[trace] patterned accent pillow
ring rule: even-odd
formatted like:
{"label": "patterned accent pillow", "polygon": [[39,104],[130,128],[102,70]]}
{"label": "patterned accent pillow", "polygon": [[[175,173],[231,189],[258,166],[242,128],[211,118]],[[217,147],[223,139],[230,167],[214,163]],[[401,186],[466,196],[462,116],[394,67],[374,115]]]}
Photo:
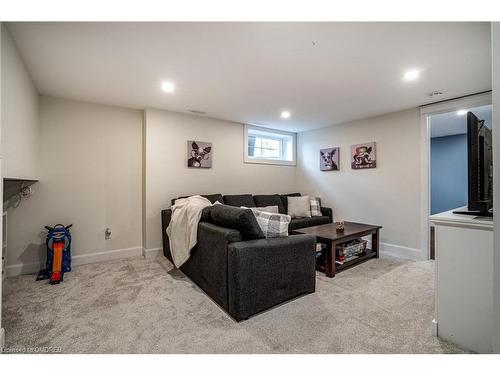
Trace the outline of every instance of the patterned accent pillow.
{"label": "patterned accent pillow", "polygon": [[257,210],[252,210],[253,213],[263,233],[266,238],[281,237],[288,236],[288,227],[291,220],[291,216],[283,214],[266,212]]}
{"label": "patterned accent pillow", "polygon": [[311,217],[318,216],[323,216],[322,212],[321,214],[321,209],[320,198],[316,197],[312,197],[311,196],[310,201]]}
{"label": "patterned accent pillow", "polygon": [[279,213],[279,210],[278,206],[266,206],[264,207],[255,207],[249,208],[253,211],[258,211],[272,213]]}

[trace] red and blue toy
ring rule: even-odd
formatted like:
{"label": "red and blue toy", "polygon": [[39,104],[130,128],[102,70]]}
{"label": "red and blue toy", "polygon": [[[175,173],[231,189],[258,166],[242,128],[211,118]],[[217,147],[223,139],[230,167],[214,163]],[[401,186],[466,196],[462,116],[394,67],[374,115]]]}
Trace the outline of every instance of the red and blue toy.
{"label": "red and blue toy", "polygon": [[65,226],[61,224],[58,224],[53,227],[45,226],[48,231],[46,242],[47,257],[46,264],[46,268],[41,270],[38,275],[37,280],[49,279],[49,284],[57,284],[63,281],[64,273],[71,271],[71,234],[69,229],[72,227],[72,224]]}

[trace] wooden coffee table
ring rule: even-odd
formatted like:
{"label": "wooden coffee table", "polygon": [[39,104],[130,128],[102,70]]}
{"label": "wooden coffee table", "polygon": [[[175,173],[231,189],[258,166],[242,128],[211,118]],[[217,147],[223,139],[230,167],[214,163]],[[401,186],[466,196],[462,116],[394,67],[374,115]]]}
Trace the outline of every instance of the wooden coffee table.
{"label": "wooden coffee table", "polygon": [[[323,243],[327,246],[326,253],[326,261],[323,268],[320,267],[319,270],[325,272],[326,276],[330,277],[334,277],[335,273],[373,258],[379,258],[379,230],[383,227],[379,226],[350,222],[344,222],[344,231],[337,231],[335,223],[321,225],[298,229],[293,231],[294,234],[308,234],[316,236],[318,242]],[[366,236],[372,235],[371,249],[366,249],[365,253],[356,259],[346,262],[342,265],[336,264],[336,246],[343,243]]]}

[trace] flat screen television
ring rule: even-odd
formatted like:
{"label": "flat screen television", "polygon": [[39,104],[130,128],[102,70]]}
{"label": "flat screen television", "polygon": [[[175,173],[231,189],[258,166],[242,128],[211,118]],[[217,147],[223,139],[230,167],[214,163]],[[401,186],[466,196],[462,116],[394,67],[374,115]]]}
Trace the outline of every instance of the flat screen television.
{"label": "flat screen television", "polygon": [[454,211],[457,213],[481,216],[492,216],[493,196],[492,142],[492,130],[485,126],[485,121],[477,118],[472,112],[467,112],[467,143],[468,165],[468,211]]}

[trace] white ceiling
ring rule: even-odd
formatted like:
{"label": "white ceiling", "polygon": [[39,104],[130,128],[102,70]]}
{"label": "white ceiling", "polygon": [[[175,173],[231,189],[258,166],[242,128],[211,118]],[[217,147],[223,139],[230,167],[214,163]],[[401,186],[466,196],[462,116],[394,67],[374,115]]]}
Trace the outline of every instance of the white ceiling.
{"label": "white ceiling", "polygon": [[[458,115],[456,110],[452,112],[444,113],[431,116],[430,120],[431,128],[431,138],[461,134],[467,134],[467,115]],[[479,119],[484,120],[487,127],[491,128],[492,122],[492,106],[490,105],[470,108],[464,108],[465,110],[473,112]]]}
{"label": "white ceiling", "polygon": [[[283,130],[302,131],[418,106],[427,103],[491,89],[490,23],[10,23],[9,28],[39,92],[48,95],[135,108],[160,108],[182,112],[192,109],[207,112],[206,116],[238,122],[260,123]],[[402,81],[403,72],[410,69],[420,69],[420,78],[412,82]],[[170,80],[176,84],[175,93],[169,95],[160,91],[161,80]],[[282,109],[291,110],[292,116],[287,120],[279,119]],[[432,100],[426,96],[436,89],[444,94]]]}

